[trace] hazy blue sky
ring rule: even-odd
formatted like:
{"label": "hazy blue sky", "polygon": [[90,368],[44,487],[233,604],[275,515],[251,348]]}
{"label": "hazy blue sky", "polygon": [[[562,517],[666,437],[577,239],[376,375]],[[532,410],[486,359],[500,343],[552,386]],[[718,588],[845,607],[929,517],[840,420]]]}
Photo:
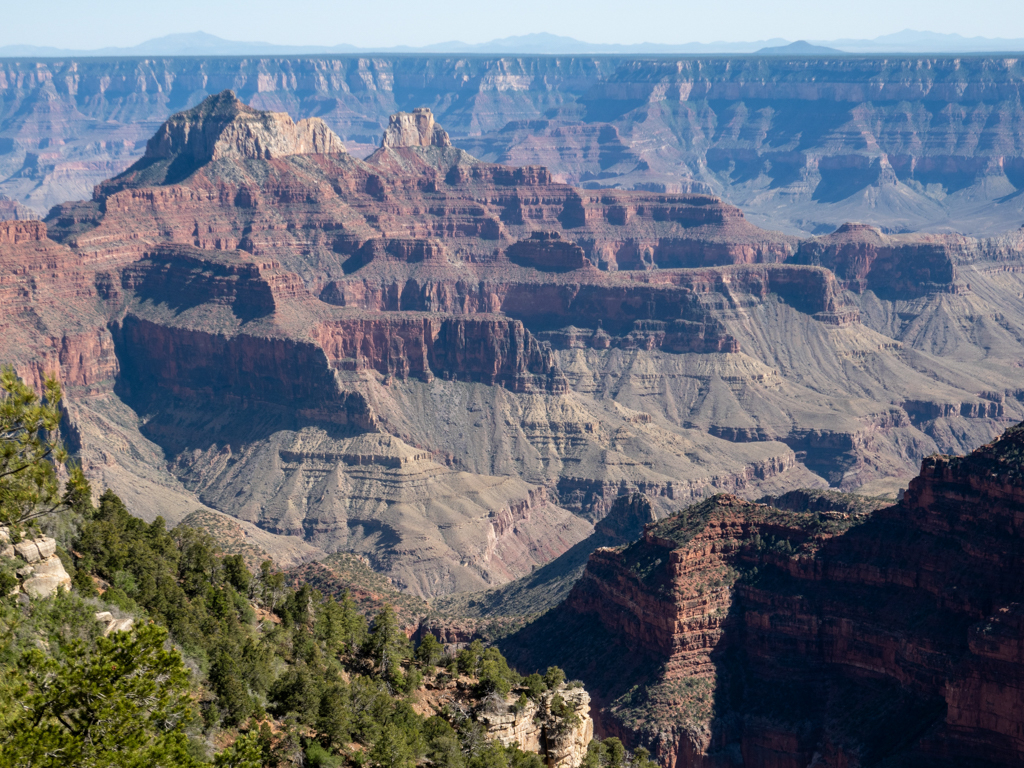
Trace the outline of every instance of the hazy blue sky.
{"label": "hazy blue sky", "polygon": [[667,43],[757,40],[775,37],[797,39],[871,38],[908,28],[985,37],[1024,37],[1024,0],[775,0],[585,0],[361,0],[174,0],[165,3],[142,0],[0,0],[0,45],[24,44],[79,48],[133,45],[165,34],[200,30],[232,40],[258,40],[275,43],[323,45],[345,43],[363,46],[420,45],[457,39],[469,43],[535,32],[548,32],[599,43]]}

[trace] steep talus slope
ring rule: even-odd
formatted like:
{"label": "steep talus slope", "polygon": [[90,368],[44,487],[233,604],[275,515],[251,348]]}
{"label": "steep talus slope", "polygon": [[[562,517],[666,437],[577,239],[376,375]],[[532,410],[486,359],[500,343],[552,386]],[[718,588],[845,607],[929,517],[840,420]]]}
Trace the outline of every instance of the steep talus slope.
{"label": "steep talus slope", "polygon": [[[347,154],[322,122],[256,112],[225,92],[167,122],[135,165],[96,188],[93,200],[56,206],[45,222],[3,223],[1,303],[9,309],[2,356],[32,383],[56,369],[69,389],[72,441],[92,475],[130,497],[142,514],[181,518],[201,503],[281,535],[302,537],[324,550],[361,553],[396,583],[425,597],[498,586],[572,549],[623,493],[645,492],[658,515],[720,491],[750,496],[825,485],[896,492],[928,453],[977,447],[1024,414],[1018,364],[1024,357],[1024,318],[1007,294],[1022,277],[1014,236],[985,240],[958,237],[896,238],[856,226],[809,242],[757,228],[737,208],[709,195],[577,189],[555,181],[547,168],[491,166],[452,146],[428,110],[396,116],[384,144],[364,161]],[[955,339],[923,336],[910,313],[935,313],[952,300],[973,307]],[[905,277],[924,246],[948,269],[923,282]],[[866,267],[850,255],[872,252]]]}
{"label": "steep talus slope", "polygon": [[[878,510],[816,493],[789,494],[778,499],[794,512],[720,495],[646,527],[640,540],[625,547],[598,549],[563,604],[504,642],[521,664],[564,663],[598,693],[602,730],[652,747],[666,766],[1011,765],[1024,758],[1022,731],[1024,662],[1020,642],[1021,567],[1024,563],[1024,427],[1022,423],[967,457],[929,457],[899,504]],[[637,655],[625,673],[619,660],[626,647]],[[594,652],[580,653],[576,641]]]}
{"label": "steep talus slope", "polygon": [[[381,56],[7,60],[0,63],[0,193],[43,214],[56,202],[89,196],[93,185],[122,171],[142,155],[148,138],[169,116],[229,87],[253,108],[289,113],[294,119],[319,117],[359,155],[375,149],[392,113],[424,106],[432,108],[458,145],[478,157],[512,166],[544,165],[565,182],[590,186],[720,194],[769,226],[807,233],[828,232],[847,220],[865,220],[899,233],[925,228],[992,234],[1021,224],[1024,181],[1021,98],[1022,66],[1019,58],[998,56],[773,57],[462,56]],[[412,114],[395,135],[421,138]]]}

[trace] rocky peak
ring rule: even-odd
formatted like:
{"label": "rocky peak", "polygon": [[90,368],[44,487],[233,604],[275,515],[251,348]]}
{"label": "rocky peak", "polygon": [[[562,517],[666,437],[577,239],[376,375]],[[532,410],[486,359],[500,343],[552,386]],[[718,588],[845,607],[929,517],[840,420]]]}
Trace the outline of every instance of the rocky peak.
{"label": "rocky peak", "polygon": [[415,108],[412,113],[400,112],[390,116],[389,124],[382,139],[382,147],[452,147],[448,133],[435,121],[430,108]]}
{"label": "rocky peak", "polygon": [[259,111],[241,102],[232,91],[227,90],[207,98],[193,109],[171,116],[149,142],[142,162],[185,157],[199,164],[226,157],[237,157],[251,159],[273,159],[291,155],[340,153],[346,151],[341,141],[320,118],[308,118],[295,123],[288,114]]}

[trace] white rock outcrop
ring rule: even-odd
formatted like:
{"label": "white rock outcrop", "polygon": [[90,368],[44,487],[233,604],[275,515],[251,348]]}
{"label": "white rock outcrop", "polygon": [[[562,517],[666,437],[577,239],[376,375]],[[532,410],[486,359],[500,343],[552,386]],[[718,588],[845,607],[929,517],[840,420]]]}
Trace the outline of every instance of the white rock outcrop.
{"label": "white rock outcrop", "polygon": [[31,573],[22,584],[22,590],[33,598],[42,598],[52,596],[60,589],[70,591],[72,582],[61,561],[55,554],[45,559],[33,564]]}
{"label": "white rock outcrop", "polygon": [[[479,721],[485,726],[488,739],[496,739],[506,746],[517,742],[522,750],[542,753],[548,768],[578,768],[582,762],[593,734],[593,721],[590,715],[590,695],[582,688],[568,688],[563,686],[556,691],[549,691],[542,694],[539,704],[529,701],[523,709],[517,712],[509,706],[500,708],[498,712],[483,711],[478,716]],[[575,722],[571,723],[551,713],[551,704],[556,695],[561,697],[565,704],[576,713]]]}
{"label": "white rock outcrop", "polygon": [[30,564],[36,563],[46,559],[54,555],[56,550],[56,543],[54,539],[45,536],[29,540],[24,540],[14,545],[17,555]]}
{"label": "white rock outcrop", "polygon": [[134,620],[130,618],[124,619],[118,619],[114,617],[112,613],[108,611],[95,613],[95,619],[104,625],[103,634],[106,637],[115,632],[124,631],[130,631],[134,626]]}
{"label": "white rock outcrop", "polygon": [[4,527],[0,532],[0,556],[19,558],[27,564],[17,570],[18,576],[23,580],[16,592],[20,589],[32,598],[43,598],[51,596],[61,589],[69,591],[73,582],[56,553],[56,540],[44,536],[31,539],[27,539],[11,545],[9,531]]}

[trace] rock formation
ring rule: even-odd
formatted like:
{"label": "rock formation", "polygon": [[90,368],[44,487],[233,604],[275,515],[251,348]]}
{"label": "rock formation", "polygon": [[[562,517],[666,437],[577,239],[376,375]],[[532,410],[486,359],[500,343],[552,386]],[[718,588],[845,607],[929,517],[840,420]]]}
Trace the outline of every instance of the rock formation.
{"label": "rock formation", "polygon": [[23,592],[34,599],[52,596],[60,589],[70,590],[72,582],[60,558],[56,553],[56,541],[50,537],[42,536],[11,543],[11,536],[7,528],[0,527],[0,557],[8,559],[17,558],[16,572],[20,582],[14,587],[14,592]]}
{"label": "rock formation", "polygon": [[192,109],[178,114],[168,119],[148,142],[143,157],[114,182],[134,185],[162,183],[181,180],[203,165],[220,160],[254,159],[271,160],[296,155],[336,154],[346,152],[342,142],[319,118],[307,118],[296,123],[285,113],[261,112],[244,104],[229,90],[204,101]]}
{"label": "rock formation", "polygon": [[416,108],[412,113],[401,112],[391,115],[388,125],[384,133],[381,146],[394,148],[401,147],[448,147],[452,146],[448,133],[435,123],[433,115],[430,108]]}
{"label": "rock formation", "polygon": [[482,701],[473,694],[471,679],[464,678],[429,684],[419,698],[427,711],[462,711],[481,724],[488,740],[496,740],[507,746],[517,744],[522,750],[539,754],[548,768],[578,768],[582,763],[594,733],[594,725],[590,713],[590,695],[581,687],[559,684],[556,689],[543,691],[536,700],[524,698],[517,702],[515,696],[503,697],[497,693],[489,695]]}
{"label": "rock formation", "polygon": [[[509,641],[520,662],[565,662],[571,675],[578,672],[603,705],[598,717],[604,731],[650,746],[667,766],[942,765],[1012,765],[1024,759],[1020,600],[1024,552],[1018,524],[1024,509],[1024,428],[1023,423],[967,457],[929,457],[900,504],[872,512],[815,499],[816,511],[789,512],[723,494],[647,527],[640,540],[626,547],[599,549],[563,605]],[[645,659],[624,666],[621,656],[627,648]]]}
{"label": "rock formation", "polygon": [[7,59],[0,69],[0,193],[44,215],[54,203],[89,197],[94,185],[123,171],[140,157],[154,126],[203,97],[230,88],[254,108],[288,112],[296,118],[318,116],[360,156],[374,150],[391,116],[411,103],[429,105],[460,146],[477,157],[514,166],[544,166],[569,183],[588,187],[719,194],[776,228],[822,235],[848,220],[866,221],[892,232],[927,230],[994,234],[1021,223],[1024,158],[1020,143],[1022,78],[1018,59],[1004,56],[766,57],[492,56],[342,55],[298,57]]}
{"label": "rock formation", "polygon": [[[70,441],[97,484],[109,484],[143,515],[178,521],[203,504],[265,530],[269,543],[302,537],[322,552],[358,552],[399,585],[425,598],[492,587],[525,575],[583,541],[620,495],[644,492],[658,516],[719,491],[751,497],[822,486],[896,493],[928,453],[971,450],[1024,414],[1018,362],[1024,358],[1020,237],[893,236],[857,227],[810,241],[757,228],[735,207],[707,194],[579,189],[557,182],[546,168],[491,165],[450,146],[382,146],[364,161],[340,151],[318,125],[253,111],[225,92],[174,118],[156,134],[148,158],[95,189],[93,200],[56,206],[44,222],[6,222],[0,230],[0,358],[35,386],[54,370],[67,388]],[[424,111],[409,124],[440,130]],[[312,550],[283,545],[301,560]]]}
{"label": "rock formation", "polygon": [[114,632],[129,631],[134,627],[134,620],[131,618],[115,618],[110,611],[104,611],[95,613],[95,620],[103,625],[103,636],[107,637]]}

